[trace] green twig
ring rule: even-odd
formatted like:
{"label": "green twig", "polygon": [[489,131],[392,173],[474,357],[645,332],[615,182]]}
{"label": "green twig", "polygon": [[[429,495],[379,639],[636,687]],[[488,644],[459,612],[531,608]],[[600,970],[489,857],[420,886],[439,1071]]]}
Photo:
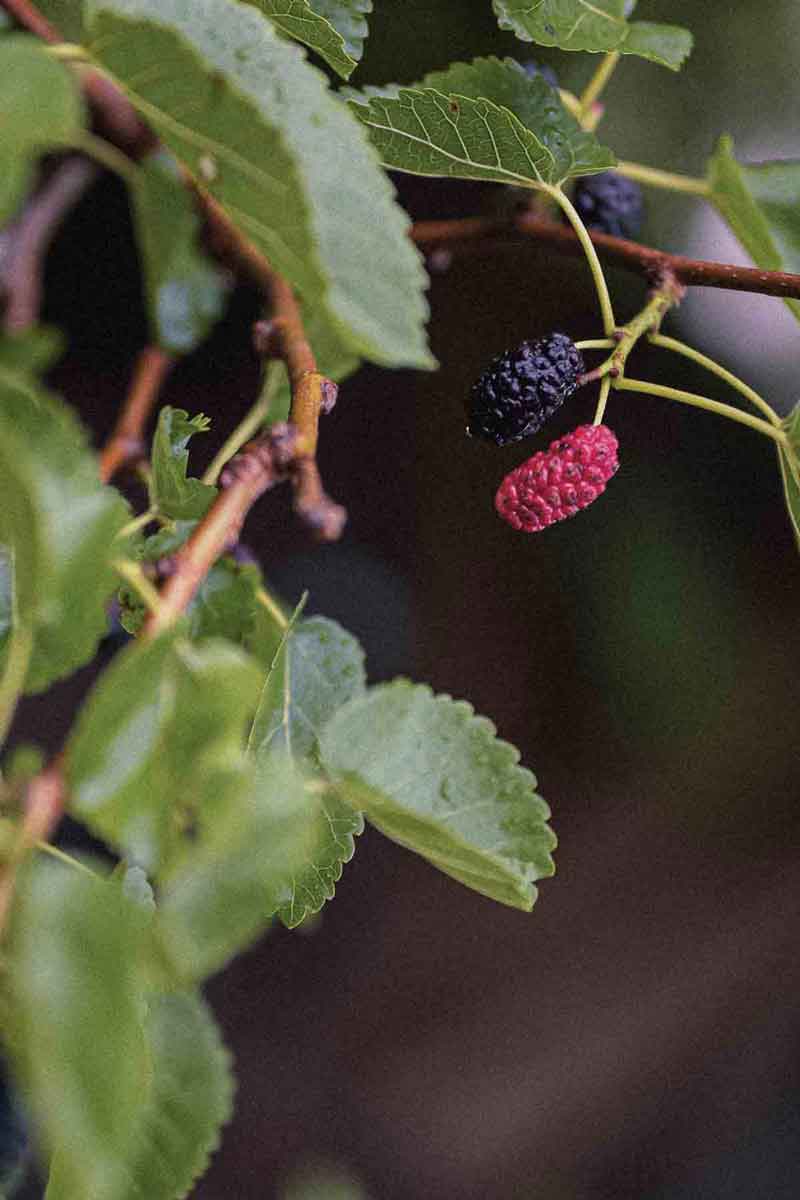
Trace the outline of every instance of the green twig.
{"label": "green twig", "polygon": [[99,879],[100,877],[96,872],[90,869],[87,865],[48,842],[43,840],[37,840],[34,845],[39,851],[47,854],[65,864],[90,876],[94,879]]}
{"label": "green twig", "polygon": [[119,176],[131,187],[136,181],[137,177],[137,169],[128,157],[109,142],[83,130],[79,135],[74,135],[73,142],[75,147],[106,168]]}
{"label": "green twig", "polygon": [[204,484],[215,485],[224,467],[261,428],[266,422],[283,373],[285,369],[282,362],[275,360],[267,364],[265,382],[259,397],[220,448],[202,477]]}
{"label": "green twig", "polygon": [[256,599],[268,612],[280,629],[284,632],[289,628],[291,622],[286,616],[279,605],[269,593],[265,587],[261,585],[256,593]]}
{"label": "green twig", "polygon": [[4,743],[8,734],[25,681],[33,649],[33,635],[29,625],[15,625],[9,642],[6,661],[0,681],[0,746]]}
{"label": "green twig", "polygon": [[708,411],[727,418],[762,433],[786,449],[788,440],[784,432],[771,424],[741,410],[700,395],[647,381],[624,378],[618,378],[611,383],[616,390],[638,392],[672,400]]}
{"label": "green twig", "polygon": [[580,98],[580,118],[581,122],[585,121],[591,110],[593,105],[599,98],[612,76],[620,59],[619,51],[611,51],[605,54]]}
{"label": "green twig", "polygon": [[158,514],[158,510],[156,506],[152,506],[129,522],[120,529],[115,536],[115,540],[129,537],[155,520]]}
{"label": "green twig", "polygon": [[701,353],[689,345],[671,337],[664,336],[659,333],[651,333],[649,340],[655,345],[674,352],[693,361],[716,375],[738,391],[767,417],[771,424],[780,427],[782,422],[779,416],[765,400],[742,380],[713,359]]}
{"label": "green twig", "polygon": [[610,376],[606,375],[601,381],[599,397],[594,419],[594,425],[601,425],[605,412],[612,381]]}
{"label": "green twig", "polygon": [[126,559],[116,559],[112,564],[114,569],[137,593],[149,611],[154,613],[158,612],[161,605],[161,598],[158,590],[146,576],[139,563]]}
{"label": "green twig", "polygon": [[604,274],[596,250],[580,216],[561,188],[545,185],[544,190],[554,198],[564,212],[580,242],[587,259],[595,286],[601,310],[604,332],[608,335],[612,334],[616,326],[613,309]]}
{"label": "green twig", "polygon": [[615,168],[617,172],[631,179],[643,184],[676,192],[680,192],[705,197],[710,197],[712,190],[710,184],[704,179],[666,171],[632,162],[619,160]]}
{"label": "green twig", "polygon": [[580,341],[574,344],[578,350],[608,349],[613,348],[616,344],[614,340],[610,338],[602,339],[590,339]]}

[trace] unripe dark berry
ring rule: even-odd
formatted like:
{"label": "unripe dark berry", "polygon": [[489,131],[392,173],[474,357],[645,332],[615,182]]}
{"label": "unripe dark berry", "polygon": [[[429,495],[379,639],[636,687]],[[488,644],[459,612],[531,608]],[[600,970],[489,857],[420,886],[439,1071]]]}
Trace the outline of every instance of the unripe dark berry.
{"label": "unripe dark berry", "polygon": [[637,183],[613,171],[579,179],[574,190],[573,203],[587,228],[624,238],[635,239],[639,236],[644,214],[644,205],[641,189]]}
{"label": "unripe dark berry", "polygon": [[569,337],[561,333],[554,333],[536,342],[525,341],[518,347],[496,357],[473,386],[468,403],[468,434],[503,445],[534,434],[574,391],[585,368],[582,356]]}
{"label": "unripe dark berry", "polygon": [[538,452],[506,476],[496,494],[495,505],[498,514],[517,531],[535,532],[575,515],[599,497],[618,468],[617,439],[613,432],[604,425],[586,425],[553,442],[547,451]]}

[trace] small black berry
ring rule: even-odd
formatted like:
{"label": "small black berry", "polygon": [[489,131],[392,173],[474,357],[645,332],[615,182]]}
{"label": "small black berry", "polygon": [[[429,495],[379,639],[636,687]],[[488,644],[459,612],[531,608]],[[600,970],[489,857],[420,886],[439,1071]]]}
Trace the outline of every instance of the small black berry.
{"label": "small black berry", "polygon": [[491,441],[501,446],[535,434],[547,420],[576,389],[579,377],[585,369],[582,356],[569,337],[561,333],[553,333],[536,343],[525,341],[520,346],[496,357],[473,386],[468,403],[468,434]]}
{"label": "small black berry", "polygon": [[588,228],[623,238],[634,239],[639,236],[644,213],[644,207],[641,189],[637,183],[613,171],[608,171],[597,175],[578,179],[572,200],[580,216]]}
{"label": "small black berry", "polygon": [[521,64],[527,75],[532,78],[539,76],[550,86],[556,89],[560,87],[556,73],[551,67],[540,64],[534,60],[529,60]]}

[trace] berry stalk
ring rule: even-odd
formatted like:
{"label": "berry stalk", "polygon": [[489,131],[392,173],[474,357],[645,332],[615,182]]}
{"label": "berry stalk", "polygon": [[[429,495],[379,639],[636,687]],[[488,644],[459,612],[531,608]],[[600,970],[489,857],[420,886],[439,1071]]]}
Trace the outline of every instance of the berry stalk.
{"label": "berry stalk", "polygon": [[578,212],[560,187],[543,185],[543,189],[556,201],[564,213],[578,238],[587,260],[592,276],[597,294],[602,316],[604,331],[609,337],[616,329],[616,322],[608,288],[600,261],[590,236]]}
{"label": "berry stalk", "polygon": [[612,386],[617,390],[643,393],[672,400],[708,411],[749,427],[763,434],[780,445],[787,453],[791,453],[788,440],[783,430],[749,413],[701,395],[646,381],[619,377],[612,380]]}
{"label": "berry stalk", "polygon": [[691,346],[676,339],[653,332],[648,336],[652,344],[676,353],[693,361],[716,375],[742,394],[745,398],[763,413],[771,423],[777,427],[781,427],[781,419],[764,398],[742,380],[713,359],[701,353]]}

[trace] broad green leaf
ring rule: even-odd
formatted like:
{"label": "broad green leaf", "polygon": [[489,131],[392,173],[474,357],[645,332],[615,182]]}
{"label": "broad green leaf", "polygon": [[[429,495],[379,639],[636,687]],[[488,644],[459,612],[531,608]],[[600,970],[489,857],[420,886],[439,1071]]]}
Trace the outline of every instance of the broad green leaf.
{"label": "broad green leaf", "polygon": [[68,744],[67,761],[71,811],[93,831],[158,879],[201,840],[220,810],[233,803],[252,786],[252,772],[244,757],[243,734],[256,705],[262,675],[255,662],[235,647],[219,640],[190,644],[180,634],[169,633],[147,643],[134,643],[119,653],[99,681],[84,706]]}
{"label": "broad green leaf", "polygon": [[136,908],[116,884],[41,859],[25,871],[14,913],[8,967],[12,999],[10,1026],[12,1060],[46,1148],[57,1153],[61,1197],[119,1200],[122,1164],[147,1081],[147,1063],[141,1026],[138,969],[141,928]]}
{"label": "broad green leaf", "polygon": [[555,873],[551,853],[557,841],[547,823],[549,808],[535,791],[535,776],[518,765],[518,751],[496,737],[492,723],[475,715],[470,705],[434,694],[427,688],[401,680],[374,688],[341,708],[324,728],[321,739],[322,760],[354,807],[362,809],[368,820],[389,837],[428,859],[431,863],[473,889],[511,906],[531,910],[537,894],[533,881]]}
{"label": "broad green leaf", "polygon": [[189,441],[194,434],[207,432],[210,424],[208,419],[200,413],[190,419],[185,411],[166,406],[160,412],[152,449],[151,463],[150,502],[163,515],[174,520],[196,520],[204,515],[217,495],[215,488],[187,475],[189,452],[187,448]]}
{"label": "broad green leaf", "polygon": [[778,457],[788,515],[800,550],[800,404],[798,404],[784,421],[783,426],[790,440],[791,452],[785,451],[781,445],[777,447]]}
{"label": "broad green leaf", "polygon": [[629,23],[626,18],[632,8],[623,0],[518,0],[492,0],[501,28],[510,30],[520,39],[565,50],[601,52],[616,51],[640,56],[675,70],[680,68],[692,49],[693,39],[690,31],[675,26],[645,22]]}
{"label": "broad green leaf", "polygon": [[[709,163],[708,179],[711,189],[711,199],[758,267],[767,270],[800,272],[800,161],[778,161],[746,166],[739,164],[734,156],[732,139],[724,135]],[[800,321],[800,301],[788,298],[785,303]]]}
{"label": "broad green leaf", "polygon": [[174,159],[163,150],[144,159],[134,174],[132,189],[133,208],[141,257],[149,319],[154,342],[174,355],[189,353],[203,340],[222,312],[227,290],[220,270],[208,258],[198,244],[200,224],[192,198],[180,179]]}
{"label": "broad green leaf", "polygon": [[12,334],[0,334],[0,367],[21,375],[40,375],[50,368],[63,352],[65,340],[60,331],[48,326],[33,326],[28,329]]}
{"label": "broad green leaf", "polygon": [[219,807],[212,823],[178,869],[172,872],[160,893],[159,932],[166,955],[180,980],[198,981],[224,966],[227,961],[255,940],[267,928],[288,882],[299,865],[312,857],[319,832],[319,797],[306,788],[306,781],[284,755],[260,762],[257,786]]}
{"label": "broad green leaf", "polygon": [[[269,668],[247,746],[258,762],[268,755],[284,753],[300,762],[318,763],[318,740],[324,724],[345,702],[365,692],[364,653],[356,639],[335,622],[319,616],[291,624],[280,641]],[[296,868],[279,897],[281,920],[292,929],[318,910],[335,895],[335,885],[341,877],[343,865],[351,859],[355,850],[354,838],[364,830],[362,817],[329,789],[319,797],[319,837],[311,847],[314,854]]]}
{"label": "broad green leaf", "polygon": [[151,997],[144,1029],[153,1070],[148,1095],[134,1132],[133,1144],[124,1164],[127,1182],[118,1200],[171,1200],[188,1195],[195,1180],[203,1174],[219,1142],[221,1128],[231,1117],[233,1089],[230,1059],[212,1015],[200,994],[192,991]]}
{"label": "broad green leaf", "polygon": [[308,0],[316,12],[329,21],[344,39],[346,52],[357,62],[361,59],[368,30],[366,15],[373,11],[373,0]]}
{"label": "broad green leaf", "polygon": [[196,0],[190,7],[182,0],[92,0],[89,49],[104,68],[114,75],[152,126],[274,267],[318,307],[353,351],[386,365],[433,366],[422,327],[428,310],[424,300],[425,275],[419,255],[407,238],[408,218],[395,203],[392,187],[380,168],[363,132],[329,89],[323,74],[307,63],[300,48],[279,36],[269,20],[252,6],[220,0]]}
{"label": "broad green leaf", "polygon": [[13,217],[33,181],[33,171],[37,159],[46,152],[68,146],[76,140],[84,125],[84,108],[77,82],[68,69],[54,59],[37,39],[27,34],[9,34],[0,40],[0,226]]}
{"label": "broad green leaf", "polygon": [[[184,628],[193,641],[220,636],[241,645],[253,630],[258,602],[257,594],[261,581],[261,573],[257,565],[238,563],[228,555],[218,560],[204,578],[185,613]],[[173,530],[165,529],[143,541],[142,558],[144,562],[156,562],[173,554],[183,542],[186,529],[194,527],[195,522],[178,522]],[[147,615],[147,609],[138,592],[128,585],[123,585],[118,592],[121,607],[120,620],[125,630],[135,636],[140,632]]]}
{"label": "broad green leaf", "polygon": [[573,117],[563,108],[556,93],[540,76],[531,77],[512,59],[487,58],[451,66],[447,71],[431,74],[418,85],[366,92],[360,99],[349,92],[351,110],[369,129],[374,144],[386,166],[415,174],[487,180],[522,185],[559,185],[569,178],[606,170],[616,162],[612,153],[598,143],[593,134],[583,132]]}
{"label": "broad green leaf", "polygon": [[[128,518],[128,507],[117,492],[99,482],[95,458],[88,448],[85,433],[69,409],[22,369],[6,366],[0,348],[0,542],[6,549],[6,561],[13,560],[17,624],[33,631],[34,645],[25,690],[38,692],[90,660],[107,628],[105,605],[117,581],[110,563],[125,547],[113,539]],[[40,354],[44,343],[30,342],[32,354]]]}
{"label": "broad green leaf", "polygon": [[358,62],[347,51],[344,39],[331,22],[318,12],[319,5],[305,0],[246,0],[270,18],[278,29],[306,45],[317,53],[343,78],[348,79]]}

